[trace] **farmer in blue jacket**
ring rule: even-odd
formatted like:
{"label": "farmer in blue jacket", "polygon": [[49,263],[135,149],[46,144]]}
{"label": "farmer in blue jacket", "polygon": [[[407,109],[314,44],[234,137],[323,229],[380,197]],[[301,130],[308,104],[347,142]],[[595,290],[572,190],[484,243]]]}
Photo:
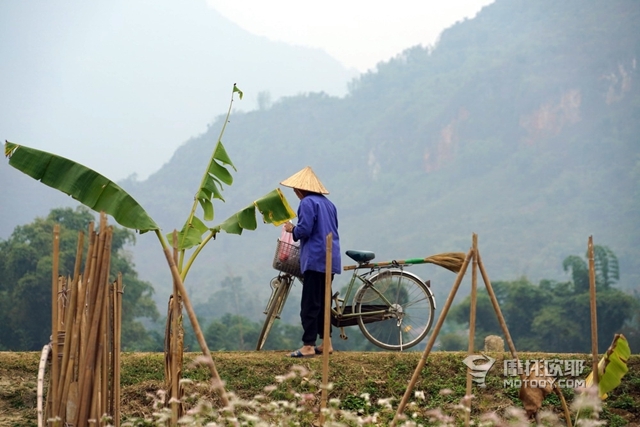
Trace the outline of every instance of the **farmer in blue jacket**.
{"label": "farmer in blue jacket", "polygon": [[[296,227],[291,223],[285,223],[285,230],[292,233],[294,241],[300,241],[300,265],[303,276],[303,284],[300,316],[304,332],[302,337],[303,345],[300,349],[290,354],[291,358],[311,357],[324,351],[333,352],[328,339],[329,347],[325,349],[323,336],[324,328],[326,257],[326,236],[332,232],[332,253],[331,282],[335,273],[340,275],[341,267],[337,210],[334,204],[324,195],[329,193],[309,166],[280,183],[281,185],[293,188],[300,201],[297,213],[298,219]],[[318,336],[323,340],[321,344],[316,347],[316,340]]]}

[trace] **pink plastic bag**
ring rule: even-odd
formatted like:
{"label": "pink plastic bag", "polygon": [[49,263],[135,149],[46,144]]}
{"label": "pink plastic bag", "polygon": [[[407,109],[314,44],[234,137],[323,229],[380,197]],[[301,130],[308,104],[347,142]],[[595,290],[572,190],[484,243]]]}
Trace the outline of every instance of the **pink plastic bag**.
{"label": "pink plastic bag", "polygon": [[289,245],[295,245],[292,233],[287,232],[283,225],[279,241],[286,244],[279,245],[279,254],[278,254],[280,262],[285,262],[289,258],[290,252]]}

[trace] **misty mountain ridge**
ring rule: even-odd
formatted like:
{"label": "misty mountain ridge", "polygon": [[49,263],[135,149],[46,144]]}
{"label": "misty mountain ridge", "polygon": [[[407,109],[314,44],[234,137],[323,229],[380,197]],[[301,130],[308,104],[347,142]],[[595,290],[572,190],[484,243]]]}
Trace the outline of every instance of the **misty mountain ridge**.
{"label": "misty mountain ridge", "polygon": [[[620,288],[638,289],[640,265],[635,252],[640,243],[640,169],[638,137],[640,129],[640,91],[637,64],[640,48],[640,35],[636,30],[640,6],[632,0],[582,2],[575,0],[558,3],[546,0],[537,2],[498,0],[475,16],[444,31],[435,48],[414,47],[351,82],[344,99],[317,92],[283,98],[264,110],[233,113],[221,140],[238,170],[232,186],[224,189],[225,203],[215,202],[215,225],[277,186],[280,181],[310,164],[328,189],[340,215],[341,250],[360,249],[375,251],[377,260],[413,258],[453,251],[468,252],[473,232],[478,234],[480,253],[491,280],[514,280],[523,275],[536,282],[542,279],[569,280],[570,275],[562,270],[562,260],[569,255],[584,256],[589,235],[596,244],[609,246],[620,259]],[[270,267],[279,230],[270,225],[259,225],[258,229],[239,236],[220,234],[199,256],[184,284],[195,297],[204,302],[227,276],[240,276],[253,297],[266,301],[269,279],[278,273]],[[199,181],[219,135],[223,117],[218,117],[203,134],[192,138],[178,148],[168,163],[144,181],[123,180],[120,185],[133,195],[166,232],[182,227]],[[154,236],[141,235],[132,251],[140,277],[153,283],[160,301],[165,301],[172,285],[169,273],[155,266],[165,262]],[[410,268],[425,279],[430,278],[438,300],[443,302],[456,275],[430,265]],[[344,274],[333,283],[338,289],[348,280]],[[282,190],[295,207],[297,200],[290,190]],[[343,255],[344,265],[353,263]]]}

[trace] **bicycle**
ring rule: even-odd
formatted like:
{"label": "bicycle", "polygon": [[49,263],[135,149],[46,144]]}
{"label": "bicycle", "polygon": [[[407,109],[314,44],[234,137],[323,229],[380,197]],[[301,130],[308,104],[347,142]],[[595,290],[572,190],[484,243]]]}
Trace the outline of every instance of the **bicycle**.
{"label": "bicycle", "polygon": [[[424,281],[415,274],[405,271],[406,267],[416,264],[434,263],[457,273],[464,258],[464,254],[458,253],[443,254],[425,258],[419,258],[397,261],[373,263],[375,256],[373,252],[366,251],[349,250],[345,253],[358,264],[344,267],[343,271],[354,270],[350,281],[347,285],[344,298],[339,298],[339,291],[332,295],[331,320],[332,325],[341,329],[340,338],[347,339],[343,327],[358,325],[362,333],[372,343],[385,350],[401,351],[416,345],[424,339],[432,326],[436,303],[429,280]],[[272,267],[280,272],[270,283],[272,292],[264,312],[267,316],[258,340],[256,350],[261,350],[275,319],[279,318],[295,279],[302,281],[299,263],[299,248],[279,240]],[[360,285],[355,292],[356,285]]]}

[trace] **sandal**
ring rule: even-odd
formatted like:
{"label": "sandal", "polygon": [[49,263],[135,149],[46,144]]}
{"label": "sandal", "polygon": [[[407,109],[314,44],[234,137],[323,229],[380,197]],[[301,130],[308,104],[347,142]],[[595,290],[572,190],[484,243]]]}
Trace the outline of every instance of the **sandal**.
{"label": "sandal", "polygon": [[310,354],[303,354],[300,350],[296,350],[296,351],[291,353],[289,356],[289,357],[296,358],[305,358],[316,357],[314,356],[318,353]]}

